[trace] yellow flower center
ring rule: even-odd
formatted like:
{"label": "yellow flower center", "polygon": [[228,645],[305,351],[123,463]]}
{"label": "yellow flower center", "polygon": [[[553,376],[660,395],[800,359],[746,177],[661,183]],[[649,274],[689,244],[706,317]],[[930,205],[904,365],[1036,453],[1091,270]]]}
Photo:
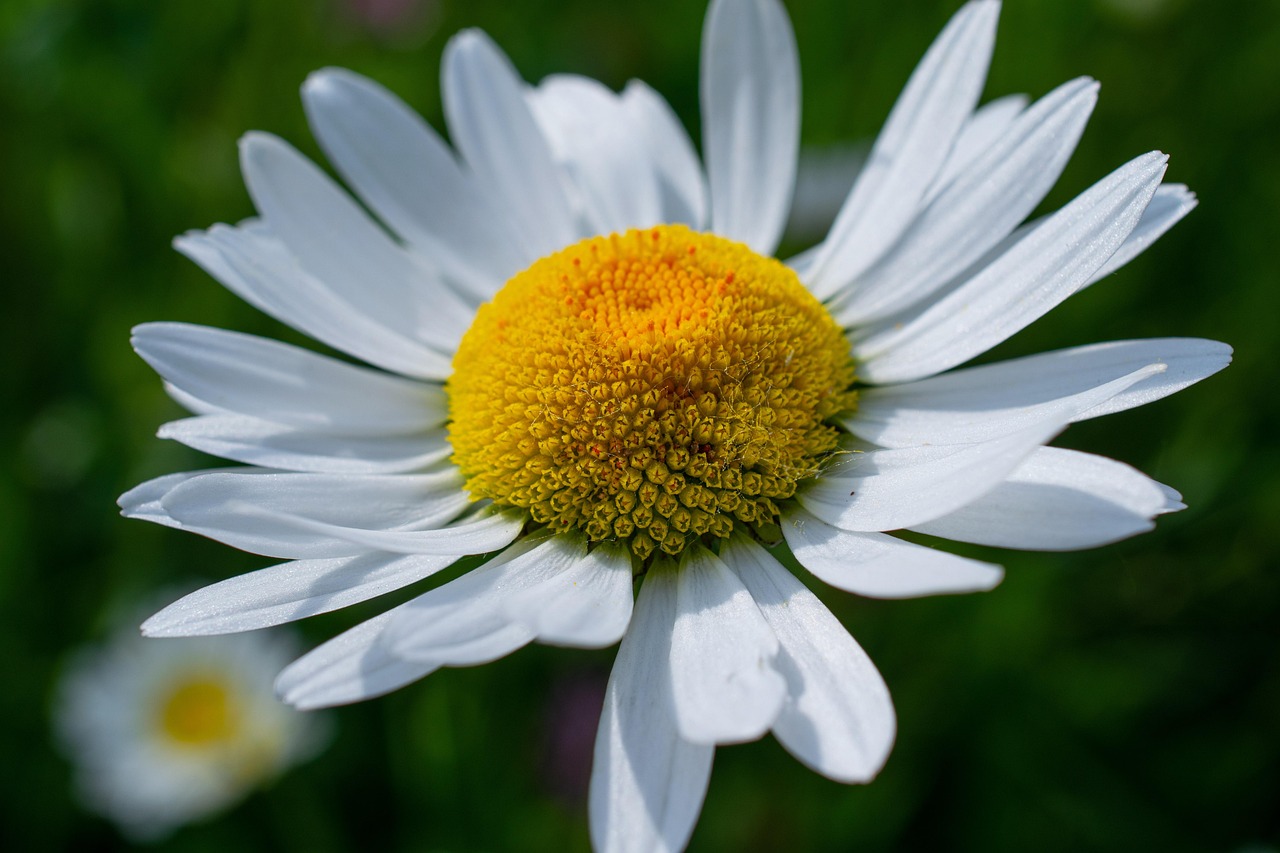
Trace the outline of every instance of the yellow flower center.
{"label": "yellow flower center", "polygon": [[591,541],[623,540],[641,560],[658,550],[675,555],[697,537],[728,537],[736,527],[777,523],[778,502],[792,497],[799,481],[814,476],[836,447],[838,430],[824,421],[855,404],[853,365],[840,327],[786,266],[725,238],[666,225],[582,241],[540,260],[511,279],[489,304],[483,305],[458,348],[448,386],[451,412],[450,440],[471,497],[528,509],[533,520],[554,530],[581,529]]}
{"label": "yellow flower center", "polygon": [[236,733],[240,723],[234,698],[225,684],[211,678],[199,678],[179,683],[164,699],[160,712],[160,727],[164,735],[172,741],[183,746],[200,747],[231,739]]}

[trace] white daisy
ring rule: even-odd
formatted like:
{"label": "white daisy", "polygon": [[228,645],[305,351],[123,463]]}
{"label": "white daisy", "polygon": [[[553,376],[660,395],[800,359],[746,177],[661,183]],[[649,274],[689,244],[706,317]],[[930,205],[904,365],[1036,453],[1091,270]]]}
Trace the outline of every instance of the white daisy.
{"label": "white daisy", "polygon": [[319,143],[365,208],[279,138],[253,133],[242,142],[243,173],[261,218],[180,237],[176,245],[237,294],[288,324],[374,367],[360,367],[255,337],[182,324],[143,325],[134,345],[196,417],[163,426],[161,435],[253,467],[174,474],[142,485],[121,498],[125,512],[289,562],[217,584],[173,604],[143,625],[155,637],[256,629],[352,604],[423,579],[467,555],[493,554],[479,567],[329,641],[285,670],[277,688],[302,708],[350,702],[393,690],[438,668],[489,662],[532,641],[593,648],[622,640],[599,731],[591,796],[592,837],[599,850],[682,848],[700,810],[715,745],[774,735],[801,761],[837,781],[866,782],[882,767],[894,736],[894,711],[875,667],[827,609],[761,545],[780,539],[815,576],[842,589],[884,598],[989,589],[1002,569],[905,541],[886,532],[907,529],[965,542],[1043,550],[1093,547],[1150,529],[1154,516],[1183,507],[1175,491],[1112,459],[1043,446],[1071,422],[1155,401],[1223,368],[1231,350],[1215,342],[1171,338],[1098,344],[952,372],[1138,254],[1195,205],[1184,186],[1161,185],[1166,157],[1153,151],[1125,164],[1057,212],[1023,225],[1060,174],[1092,111],[1098,84],[1074,79],[1032,103],[1016,95],[977,107],[992,49],[999,3],[977,0],[958,12],[915,70],[824,242],[783,264],[772,259],[792,195],[799,125],[799,72],[791,26],[777,0],[712,0],[703,37],[701,91],[705,169],[664,99],[637,81],[618,94],[582,76],[554,76],[531,88],[484,33],[462,32],[444,53],[444,105],[454,149],[388,91],[346,70],[317,72],[302,89]]}
{"label": "white daisy", "polygon": [[125,834],[137,840],[157,840],[185,823],[219,812],[298,761],[311,756],[324,739],[322,721],[279,704],[271,687],[277,671],[291,659],[295,647],[281,637],[264,634],[157,642],[145,640],[130,626],[108,643],[79,653],[60,682],[54,718],[66,753],[73,762],[77,787],[84,805],[116,822]]}

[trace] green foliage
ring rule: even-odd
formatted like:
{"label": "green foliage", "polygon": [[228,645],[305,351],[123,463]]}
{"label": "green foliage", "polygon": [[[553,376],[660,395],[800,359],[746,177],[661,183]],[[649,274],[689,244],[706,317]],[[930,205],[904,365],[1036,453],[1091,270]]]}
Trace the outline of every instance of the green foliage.
{"label": "green foliage", "polygon": [[[1123,459],[1182,490],[1191,509],[1163,520],[1154,535],[1079,555],[973,552],[1008,566],[1007,581],[989,595],[881,603],[818,590],[881,666],[901,716],[898,745],[880,779],[868,787],[842,787],[805,770],[771,741],[721,750],[694,850],[1233,850],[1280,841],[1280,667],[1276,667],[1280,552],[1280,395],[1276,395],[1280,184],[1280,7],[1270,0],[1225,4],[1202,0],[1048,0],[1007,4],[988,94],[1041,93],[1069,77],[1089,73],[1105,84],[1091,128],[1049,204],[1055,206],[1130,157],[1155,146],[1173,155],[1169,179],[1191,185],[1202,206],[1149,253],[1001,347],[992,358],[1121,337],[1179,335],[1218,338],[1237,347],[1234,367],[1169,401],[1072,428],[1060,442]],[[252,213],[236,168],[236,137],[252,128],[274,131],[317,158],[296,93],[311,69],[343,65],[383,81],[439,127],[438,61],[448,33],[481,25],[506,49],[529,80],[560,70],[593,75],[618,88],[633,76],[651,81],[696,128],[700,3],[660,0],[620,7],[593,2],[431,2],[399,27],[374,26],[341,0],[202,2],[195,0],[9,0],[0,7],[0,226],[7,307],[0,314],[4,457],[0,488],[0,722],[6,771],[0,775],[0,830],[18,850],[115,849],[124,844],[107,823],[79,812],[47,724],[52,684],[69,649],[103,635],[108,614],[155,589],[221,578],[266,563],[198,538],[118,518],[113,499],[140,479],[213,461],[153,437],[155,426],[178,415],[153,373],[128,350],[128,328],[144,320],[185,320],[300,340],[241,302],[167,247],[174,234]],[[487,668],[444,671],[393,696],[335,713],[340,729],[330,750],[225,816],[178,832],[166,850],[586,850],[584,803],[549,775],[550,725],[606,674],[613,654],[530,648]],[[913,64],[958,2],[794,0],[791,6],[805,72],[805,141],[830,144],[873,136]],[[301,628],[315,642],[382,608],[380,603],[311,620]]]}

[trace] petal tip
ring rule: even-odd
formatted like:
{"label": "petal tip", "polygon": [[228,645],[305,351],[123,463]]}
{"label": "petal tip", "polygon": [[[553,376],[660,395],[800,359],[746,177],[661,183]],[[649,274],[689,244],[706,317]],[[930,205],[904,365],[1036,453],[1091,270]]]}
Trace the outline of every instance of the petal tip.
{"label": "petal tip", "polygon": [[151,638],[159,638],[173,635],[166,633],[164,623],[157,618],[162,614],[158,613],[145,620],[139,627],[140,634],[144,637]]}
{"label": "petal tip", "polygon": [[304,96],[312,95],[323,95],[333,91],[345,84],[350,83],[355,75],[351,72],[339,67],[330,66],[313,71],[308,75],[300,88]]}
{"label": "petal tip", "polygon": [[492,40],[485,31],[477,27],[469,27],[458,31],[447,42],[444,52],[446,63],[463,52],[469,53],[489,47],[493,45]]}
{"label": "petal tip", "polygon": [[252,194],[256,178],[260,178],[270,168],[284,155],[292,152],[291,146],[276,135],[264,131],[252,130],[242,135],[238,142],[242,172]]}

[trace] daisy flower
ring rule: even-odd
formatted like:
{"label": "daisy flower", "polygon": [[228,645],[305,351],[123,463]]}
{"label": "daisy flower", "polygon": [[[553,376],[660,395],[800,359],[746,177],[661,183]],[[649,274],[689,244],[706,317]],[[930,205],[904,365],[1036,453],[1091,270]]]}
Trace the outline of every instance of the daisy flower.
{"label": "daisy flower", "polygon": [[191,639],[162,643],[146,641],[131,627],[103,646],[84,650],[70,665],[59,686],[54,719],[65,751],[75,766],[76,786],[86,807],[115,821],[126,835],[136,840],[157,840],[182,825],[223,810],[292,765],[311,756],[324,741],[323,722],[278,703],[271,686],[276,673],[293,655],[293,644],[267,634]]}
{"label": "daisy flower", "polygon": [[978,106],[993,45],[999,3],[977,0],[958,11],[913,73],[824,241],[784,263],[773,258],[794,185],[800,110],[798,61],[790,23],[777,0],[712,0],[701,45],[702,162],[664,99],[639,81],[616,93],[583,76],[554,76],[530,87],[483,32],[459,33],[443,56],[443,102],[453,147],[388,91],[346,70],[318,71],[302,88],[309,121],[354,198],[281,139],[254,133],[242,141],[243,173],[261,217],[180,237],[176,246],[248,302],[369,367],[236,333],[169,322],[138,327],[133,344],[194,416],[162,427],[161,435],[248,466],[164,476],[124,495],[124,512],[287,562],[196,591],[142,626],[153,637],[251,630],[346,606],[422,580],[467,556],[478,567],[338,636],[285,669],[276,686],[287,701],[304,708],[356,701],[398,688],[441,667],[487,663],[533,641],[586,648],[621,642],[598,731],[590,798],[592,839],[599,850],[680,849],[701,808],[715,746],[773,735],[802,762],[836,781],[868,782],[885,762],[896,728],[887,689],[871,662],[831,613],[769,550],[783,545],[814,576],[846,591],[887,598],[991,589],[1002,569],[892,536],[903,529],[963,542],[1047,551],[1093,547],[1151,529],[1155,515],[1182,508],[1177,493],[1118,461],[1045,445],[1070,423],[1157,400],[1223,368],[1231,350],[1215,342],[1181,339],[1115,341],[954,371],[1138,254],[1195,205],[1185,186],[1161,185],[1167,158],[1156,151],[1132,159],[1055,213],[1026,222],[1060,174],[1090,115],[1099,87],[1088,78],[1069,81],[1033,103],[1017,95]]}

